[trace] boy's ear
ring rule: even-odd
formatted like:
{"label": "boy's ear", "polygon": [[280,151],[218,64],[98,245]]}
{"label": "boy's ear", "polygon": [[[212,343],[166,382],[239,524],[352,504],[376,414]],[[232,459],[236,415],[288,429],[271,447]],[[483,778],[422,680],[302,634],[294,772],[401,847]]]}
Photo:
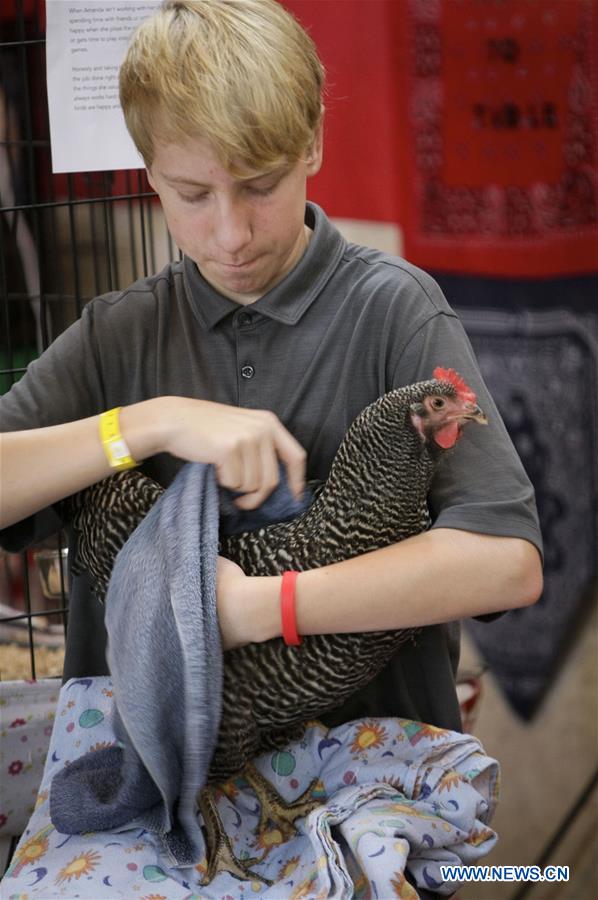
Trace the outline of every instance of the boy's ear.
{"label": "boy's ear", "polygon": [[307,174],[309,176],[315,175],[320,169],[323,161],[323,122],[321,121],[315,134],[312,143],[307,152],[306,158]]}

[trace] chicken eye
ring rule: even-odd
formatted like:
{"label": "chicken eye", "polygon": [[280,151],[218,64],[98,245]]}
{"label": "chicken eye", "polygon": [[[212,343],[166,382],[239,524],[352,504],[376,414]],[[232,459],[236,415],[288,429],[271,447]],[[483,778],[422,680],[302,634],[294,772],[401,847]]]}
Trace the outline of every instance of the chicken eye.
{"label": "chicken eye", "polygon": [[432,407],[437,410],[439,410],[443,408],[445,404],[444,400],[442,398],[438,397],[434,397],[431,402]]}

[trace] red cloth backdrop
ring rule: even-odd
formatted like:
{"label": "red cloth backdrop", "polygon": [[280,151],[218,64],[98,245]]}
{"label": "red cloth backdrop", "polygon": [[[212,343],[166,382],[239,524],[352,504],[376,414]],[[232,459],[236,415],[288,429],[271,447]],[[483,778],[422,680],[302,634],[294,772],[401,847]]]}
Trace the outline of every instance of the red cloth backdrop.
{"label": "red cloth backdrop", "polygon": [[[281,0],[313,35],[328,71],[325,159],[323,170],[310,184],[310,196],[333,216],[397,223],[403,228],[405,256],[428,270],[507,277],[541,277],[598,273],[598,0],[321,0]],[[1,4],[0,25],[15,23],[18,4],[44,33],[43,0],[10,0]],[[129,185],[122,173],[115,173],[113,193],[126,193]],[[65,191],[64,179],[53,181],[56,195]]]}
{"label": "red cloth backdrop", "polygon": [[309,184],[309,195],[333,216],[387,222],[399,222],[397,147],[398,116],[394,113],[397,109],[396,50],[393,39],[393,0],[282,0],[308,30],[317,46],[327,71],[328,96],[326,100],[324,164],[320,174]]}
{"label": "red cloth backdrop", "polygon": [[453,0],[283,0],[315,39],[328,71],[325,165],[310,187],[310,196],[334,216],[400,223],[404,232],[406,257],[427,269],[517,277],[578,274],[598,271],[598,0],[504,0],[500,3]]}

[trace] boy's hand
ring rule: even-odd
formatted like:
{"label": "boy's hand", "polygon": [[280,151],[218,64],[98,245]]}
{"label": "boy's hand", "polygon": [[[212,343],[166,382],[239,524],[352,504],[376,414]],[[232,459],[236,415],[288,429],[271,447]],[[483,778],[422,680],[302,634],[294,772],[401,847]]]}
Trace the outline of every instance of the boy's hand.
{"label": "boy's hand", "polygon": [[306,452],[282,424],[275,414],[269,411],[246,409],[207,401],[176,397],[159,398],[167,424],[164,449],[176,456],[187,460],[214,464],[219,484],[229,489],[241,492],[245,495],[235,501],[240,509],[258,508],[279,483],[279,458],[286,467],[289,488],[296,497],[302,496],[305,483]]}
{"label": "boy's hand", "polygon": [[279,608],[278,599],[280,591],[281,577],[247,577],[238,565],[225,557],[219,556],[217,562],[217,608],[223,648],[229,650],[254,642],[260,642],[279,634]]}

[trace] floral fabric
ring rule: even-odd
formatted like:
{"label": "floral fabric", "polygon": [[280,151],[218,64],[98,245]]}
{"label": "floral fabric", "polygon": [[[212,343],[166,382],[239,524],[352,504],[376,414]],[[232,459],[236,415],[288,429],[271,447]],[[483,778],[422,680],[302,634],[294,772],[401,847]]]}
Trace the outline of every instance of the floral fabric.
{"label": "floral fabric", "polygon": [[18,836],[22,834],[33,811],[42,777],[60,689],[60,682],[56,679],[45,679],[36,681],[14,681],[0,682],[0,782],[2,786],[0,794],[0,835]]}
{"label": "floral fabric", "polygon": [[494,847],[496,835],[488,825],[497,800],[498,764],[486,755],[477,739],[409,720],[389,718],[357,721],[332,729],[311,722],[302,740],[292,743],[282,751],[262,755],[255,764],[285,800],[292,801],[309,787],[323,803],[306,818],[296,821],[297,834],[285,842],[274,824],[258,832],[260,805],[248,783],[240,776],[216,788],[217,808],[238,857],[256,857],[251,870],[273,882],[271,886],[252,877],[242,882],[222,872],[206,887],[199,885],[206,868],[205,860],[193,868],[170,868],[160,857],[154,837],[139,828],[73,836],[57,833],[49,817],[49,786],[55,773],[80,755],[115,743],[111,726],[112,686],[109,677],[70,680],[61,690],[50,747],[36,807],[0,887],[3,900],[29,900],[71,896],[96,900],[136,897],[140,900],[246,900],[250,897],[285,898],[416,898],[418,886],[447,896],[458,887],[441,879],[439,864],[477,861]]}

